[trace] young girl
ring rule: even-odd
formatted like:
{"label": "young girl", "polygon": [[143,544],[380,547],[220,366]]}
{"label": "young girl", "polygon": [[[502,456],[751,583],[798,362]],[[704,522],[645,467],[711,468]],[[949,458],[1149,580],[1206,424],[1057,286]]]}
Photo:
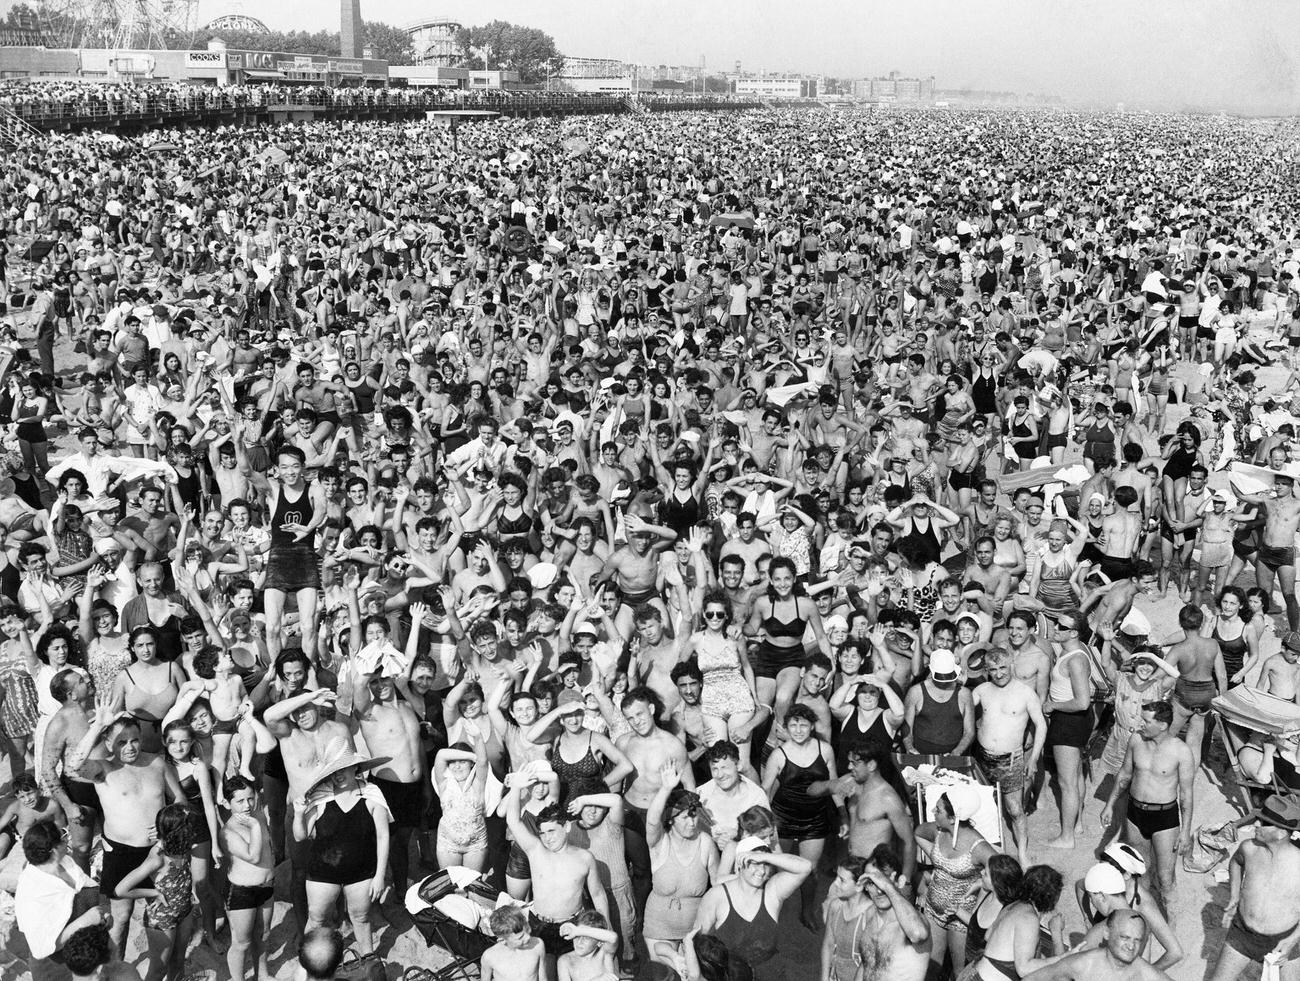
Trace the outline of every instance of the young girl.
{"label": "young girl", "polygon": [[191,852],[193,840],[193,825],[190,809],[183,804],[169,804],[160,809],[156,821],[157,840],[145,861],[118,884],[115,898],[148,900],[144,915],[149,966],[145,973],[149,977],[176,981],[181,975],[191,929],[192,893]]}
{"label": "young girl", "polygon": [[443,815],[437,829],[436,853],[439,866],[461,865],[479,871],[485,869],[487,841],[484,793],[489,770],[484,742],[475,729],[466,727],[474,743],[458,742],[438,752],[434,761],[433,784],[442,803]]}
{"label": "young girl", "polygon": [[231,981],[245,981],[245,961],[251,955],[255,964],[254,978],[270,977],[264,940],[270,934],[274,877],[274,867],[268,829],[260,808],[254,784],[239,774],[225,779],[224,790],[231,814],[221,830],[221,844],[230,861],[227,870],[229,889],[226,906],[232,940],[226,954]]}
{"label": "young girl", "polygon": [[217,815],[212,773],[197,746],[193,729],[184,721],[174,721],[165,725],[163,735],[165,764],[174,770],[185,798],[192,824],[191,875],[200,904],[204,931],[209,940],[216,936],[216,914],[219,906],[210,876],[210,870],[214,863],[220,863],[222,854],[217,842]]}

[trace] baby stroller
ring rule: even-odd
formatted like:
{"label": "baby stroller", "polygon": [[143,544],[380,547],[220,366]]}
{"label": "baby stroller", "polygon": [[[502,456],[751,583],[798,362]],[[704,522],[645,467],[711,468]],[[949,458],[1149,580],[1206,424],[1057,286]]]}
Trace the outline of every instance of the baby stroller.
{"label": "baby stroller", "polygon": [[478,962],[482,955],[495,941],[488,928],[488,920],[495,907],[496,893],[479,878],[459,889],[448,870],[441,870],[409,889],[406,898],[406,908],[411,914],[416,927],[430,948],[440,948],[450,956],[450,963],[435,969],[413,968],[407,973],[407,981],[469,981],[476,977]]}

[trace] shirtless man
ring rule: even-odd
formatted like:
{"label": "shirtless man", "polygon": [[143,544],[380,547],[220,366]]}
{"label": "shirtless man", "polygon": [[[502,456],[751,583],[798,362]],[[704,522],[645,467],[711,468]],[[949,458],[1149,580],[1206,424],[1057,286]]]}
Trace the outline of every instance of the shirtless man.
{"label": "shirtless man", "polygon": [[1288,632],[1283,636],[1280,651],[1268,659],[1263,666],[1258,687],[1273,696],[1300,704],[1300,633]]}
{"label": "shirtless man", "polygon": [[[756,584],[745,583],[746,562],[744,558],[738,555],[726,555],[719,560],[719,583],[732,606],[736,622],[745,622],[748,618],[754,595],[760,587]],[[757,572],[760,565],[756,567],[756,574],[762,576],[762,572]]]}
{"label": "shirtless man", "polygon": [[397,691],[393,676],[382,666],[369,675],[364,688],[359,684],[355,693],[353,714],[358,723],[370,756],[390,758],[388,762],[370,771],[368,778],[383,794],[390,814],[389,861],[394,886],[400,894],[405,892],[409,862],[409,842],[412,833],[418,830],[432,801],[432,783],[422,777],[427,772],[425,747],[420,737],[419,720],[413,708]]}
{"label": "shirtless man", "polygon": [[677,663],[678,641],[665,632],[663,615],[657,606],[645,604],[633,610],[633,619],[640,645],[636,656],[641,666],[643,682],[659,696],[666,714],[674,712],[679,700],[679,692],[670,674]]}
{"label": "shirtless man", "polygon": [[93,702],[93,683],[76,670],[63,669],[54,676],[51,684],[52,694],[61,705],[48,724],[43,738],[37,776],[41,793],[52,799],[62,808],[68,828],[70,854],[83,870],[89,871],[91,845],[99,812],[99,801],[93,783],[73,774],[68,761],[89,727]]}
{"label": "shirtless man", "polygon": [[869,859],[878,847],[883,846],[902,856],[902,869],[907,883],[912,882],[916,863],[916,848],[913,823],[908,808],[895,789],[881,773],[881,765],[888,760],[888,755],[873,747],[853,746],[847,753],[849,773],[839,778],[834,785],[835,793],[853,801],[848,807],[849,820],[848,847],[850,854]]}
{"label": "shirtless man", "polygon": [[[556,978],[555,959],[573,946],[561,937],[560,925],[570,921],[584,909],[584,890],[589,894],[592,906],[608,920],[610,915],[608,896],[601,881],[597,862],[590,852],[569,842],[568,837],[570,822],[559,804],[551,804],[537,814],[538,833],[534,834],[522,819],[521,795],[531,782],[526,778],[517,781],[508,791],[506,817],[507,825],[515,841],[528,857],[534,881],[545,883],[546,887],[534,893],[530,915],[531,932],[545,944],[547,978]],[[521,775],[538,767],[537,762],[524,766]]]}
{"label": "shirtless man", "polygon": [[1103,584],[1089,593],[1080,607],[1082,612],[1087,614],[1096,609],[1091,615],[1093,629],[1104,635],[1109,630],[1118,630],[1132,608],[1136,599],[1141,596],[1150,596],[1156,588],[1156,572],[1151,563],[1140,559],[1131,563],[1130,577]]}
{"label": "shirtless man", "polygon": [[687,754],[692,766],[697,784],[709,779],[708,765],[705,757],[708,747],[705,717],[701,705],[703,676],[693,659],[674,666],[670,674],[679,699],[670,716],[672,731],[685,741]]}
{"label": "shirtless man", "polygon": [[653,604],[667,619],[668,613],[659,594],[658,579],[660,562],[659,553],[667,549],[677,536],[671,529],[649,523],[637,515],[629,512],[625,520],[628,542],[613,552],[593,579],[591,584],[593,591],[603,582],[612,580],[622,589],[623,603],[616,618],[616,626],[622,636],[629,636],[631,632],[632,610],[644,603]]}
{"label": "shirtless man", "polygon": [[760,570],[760,559],[765,555],[771,555],[771,547],[766,540],[757,535],[757,516],[751,512],[743,511],[737,515],[736,526],[737,537],[729,540],[722,547],[720,553],[720,561],[735,555],[744,562],[743,581],[745,587],[751,587],[762,580],[763,576]]}
{"label": "shirtless man", "polygon": [[[986,774],[999,783],[1006,815],[1010,819],[1019,859],[1025,868],[1029,862],[1027,843],[1028,823],[1023,800],[1028,778],[1036,772],[1045,741],[1047,729],[1041,699],[1034,689],[1014,677],[1012,656],[1005,649],[994,648],[986,656],[986,669],[989,680],[979,685],[973,693],[974,705],[981,710],[978,718],[975,754]],[[1034,730],[1031,747],[1026,754],[1025,743],[1030,725]]]}
{"label": "shirtless man", "polygon": [[1300,938],[1300,849],[1291,839],[1300,828],[1300,810],[1292,798],[1269,796],[1259,814],[1259,823],[1254,836],[1241,841],[1229,865],[1229,897],[1222,923],[1229,930],[1210,981],[1232,981],[1247,974],[1249,964],[1263,964],[1268,958],[1280,961],[1282,981],[1300,980],[1300,961],[1297,957],[1297,942]]}
{"label": "shirtless man", "polygon": [[[288,821],[294,820],[292,802],[306,797],[311,788],[310,779],[317,768],[341,743],[354,750],[354,738],[348,726],[336,720],[324,718],[321,711],[332,705],[337,696],[331,689],[322,688],[300,692],[266,708],[264,722],[268,730],[277,738],[288,783]],[[306,881],[309,841],[298,841],[290,834],[287,847],[292,875],[291,895],[297,918],[296,930],[299,938],[307,922]]]}
{"label": "shirtless man", "polygon": [[1271,595],[1276,574],[1286,604],[1289,629],[1295,631],[1300,630],[1300,602],[1296,596],[1296,561],[1295,536],[1300,524],[1300,499],[1294,495],[1294,478],[1280,473],[1274,476],[1273,491],[1267,494],[1244,493],[1236,483],[1232,483],[1233,491],[1241,502],[1264,505],[1265,523],[1255,561],[1255,568],[1258,585],[1266,594]]}
{"label": "shirtless man", "polygon": [[1011,578],[1007,568],[995,564],[996,543],[991,536],[983,535],[974,542],[972,550],[973,558],[965,570],[964,579],[969,582],[981,584],[985,593],[977,598],[978,606],[996,622],[1000,622],[1003,615],[1003,607],[1011,588]]}
{"label": "shirtless man", "polygon": [[862,966],[861,981],[923,981],[931,964],[931,938],[929,922],[910,901],[906,889],[910,879],[900,869],[898,858],[891,848],[882,844],[872,850],[861,882],[869,902],[862,916]]}
{"label": "shirtless man", "polygon": [[615,744],[628,758],[634,768],[634,777],[623,793],[625,801],[624,834],[626,854],[630,868],[638,917],[642,916],[651,886],[650,854],[645,836],[645,815],[660,786],[660,768],[670,762],[676,765],[684,787],[693,791],[696,785],[683,740],[656,725],[656,699],[652,689],[638,686],[625,694],[620,707],[631,731],[620,737]]}
{"label": "shirtless man", "polygon": [[1205,615],[1199,606],[1185,605],[1179,613],[1179,625],[1184,633],[1184,638],[1169,648],[1164,659],[1179,672],[1172,701],[1174,716],[1172,731],[1181,732],[1190,719],[1186,740],[1192,752],[1194,763],[1199,768],[1201,746],[1207,717],[1214,695],[1227,690],[1229,684],[1220,647],[1216,640],[1200,635]]}
{"label": "shirtless man", "polygon": [[1102,556],[1099,569],[1111,581],[1131,578],[1133,574],[1133,559],[1140,541],[1143,525],[1141,514],[1131,510],[1138,502],[1138,492],[1131,486],[1122,486],[1115,489],[1113,510],[1102,517],[1102,534],[1099,545]]}
{"label": "shirtless man", "polygon": [[[168,800],[185,801],[175,770],[165,765],[162,757],[141,751],[140,725],[136,720],[113,711],[106,696],[101,696],[92,720],[68,760],[71,774],[94,783],[103,816],[104,853],[99,882],[101,896],[109,900],[112,919],[110,930],[119,958],[124,958],[129,927],[136,901],[117,897],[116,890],[120,882],[149,856],[154,838],[156,816]],[[91,754],[104,736],[106,752],[103,759],[91,759]]]}
{"label": "shirtless man", "polygon": [[1015,610],[1007,618],[1005,630],[995,633],[992,643],[997,644],[1001,641],[1012,658],[1014,677],[1034,690],[1042,703],[1047,699],[1052,661],[1049,649],[1037,635],[1035,615],[1023,610]]}
{"label": "shirtless man", "polygon": [[[1149,928],[1141,914],[1131,909],[1117,909],[1108,916],[1106,944],[1100,948],[1069,954],[1052,964],[1026,975],[1023,981],[1125,981],[1169,981],[1169,976],[1139,956],[1146,946]],[[1227,976],[1214,981],[1226,981]]]}
{"label": "shirtless man", "polygon": [[1190,846],[1193,814],[1193,782],[1196,770],[1190,748],[1172,733],[1173,709],[1169,702],[1154,702],[1143,705],[1141,726],[1130,741],[1114,788],[1099,817],[1104,832],[1110,826],[1116,803],[1125,792],[1130,793],[1123,837],[1131,845],[1140,849],[1144,840],[1150,847],[1154,858],[1156,897],[1169,920],[1177,857]]}

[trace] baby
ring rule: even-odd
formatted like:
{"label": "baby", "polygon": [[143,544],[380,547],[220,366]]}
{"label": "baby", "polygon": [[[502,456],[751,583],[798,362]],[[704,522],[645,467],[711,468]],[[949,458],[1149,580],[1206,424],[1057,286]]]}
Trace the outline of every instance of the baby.
{"label": "baby", "polygon": [[480,981],[493,981],[497,974],[509,981],[543,981],[544,946],[541,940],[532,936],[527,916],[520,906],[508,905],[494,910],[489,919],[489,926],[497,942],[484,953],[480,962]]}

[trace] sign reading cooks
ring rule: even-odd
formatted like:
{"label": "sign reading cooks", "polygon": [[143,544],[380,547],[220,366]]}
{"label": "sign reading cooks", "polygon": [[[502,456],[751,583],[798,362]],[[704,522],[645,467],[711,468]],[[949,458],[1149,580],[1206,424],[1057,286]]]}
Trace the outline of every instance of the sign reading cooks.
{"label": "sign reading cooks", "polygon": [[187,51],[186,56],[186,66],[193,68],[226,68],[226,54],[222,51]]}

